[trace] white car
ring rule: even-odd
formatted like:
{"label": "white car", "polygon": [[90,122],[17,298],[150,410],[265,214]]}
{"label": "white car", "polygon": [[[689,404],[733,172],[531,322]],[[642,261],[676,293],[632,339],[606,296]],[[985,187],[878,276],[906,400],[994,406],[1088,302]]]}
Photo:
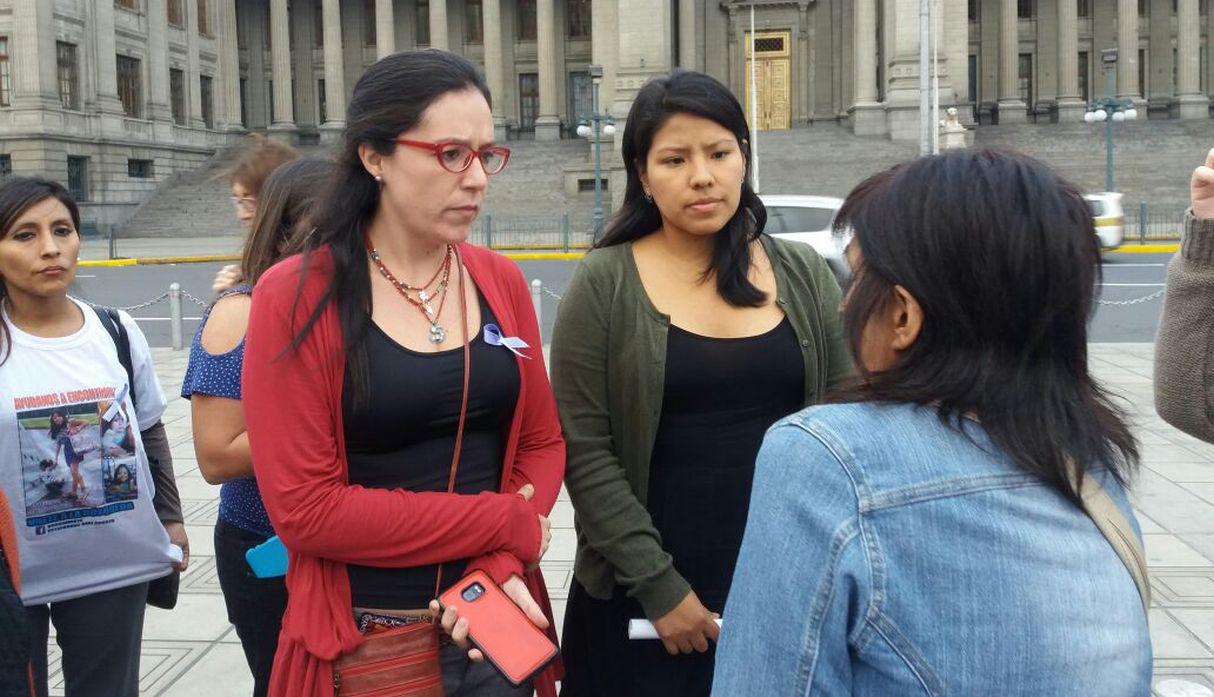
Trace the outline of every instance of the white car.
{"label": "white car", "polygon": [[791,195],[760,195],[768,214],[765,231],[776,237],[805,243],[810,245],[824,258],[841,285],[846,285],[851,275],[851,270],[846,258],[845,249],[850,239],[850,234],[836,235],[833,231],[833,221],[844,199],[831,197]]}
{"label": "white car", "polygon": [[1124,238],[1125,222],[1121,193],[1105,192],[1084,195],[1094,220],[1097,235],[1102,249],[1108,250],[1121,246]]}

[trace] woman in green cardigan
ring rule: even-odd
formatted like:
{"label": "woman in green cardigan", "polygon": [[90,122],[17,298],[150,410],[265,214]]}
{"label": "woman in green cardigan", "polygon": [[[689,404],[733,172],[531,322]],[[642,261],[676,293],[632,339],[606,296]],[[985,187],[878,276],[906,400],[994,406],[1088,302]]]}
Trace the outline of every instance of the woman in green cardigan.
{"label": "woman in green cardigan", "polygon": [[[724,85],[701,72],[677,71],[643,86],[628,115],[622,152],[627,171],[626,200],[596,247],[580,265],[559,308],[551,351],[552,377],[568,448],[566,483],[575,509],[578,534],[577,562],[564,625],[565,697],[708,696],[711,684],[714,646],[746,520],[754,461],[765,430],[778,419],[820,399],[825,389],[852,370],[838,315],[840,290],[825,262],[807,245],[781,241],[762,234],[767,212],[749,184],[749,137],[743,108]],[[652,620],[661,641],[629,641],[626,628],[630,619]]]}

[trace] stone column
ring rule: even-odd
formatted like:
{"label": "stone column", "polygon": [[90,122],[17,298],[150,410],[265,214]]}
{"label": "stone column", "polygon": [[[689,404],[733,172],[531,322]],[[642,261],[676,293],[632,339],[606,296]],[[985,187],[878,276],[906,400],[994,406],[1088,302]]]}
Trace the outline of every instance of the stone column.
{"label": "stone column", "polygon": [[148,53],[149,95],[145,117],[155,121],[172,122],[170,99],[169,72],[168,64],[167,13],[165,0],[147,0],[146,8],[148,23]]}
{"label": "stone column", "polygon": [[1180,118],[1184,120],[1209,119],[1209,99],[1201,92],[1200,79],[1200,33],[1199,0],[1178,0],[1178,22],[1179,32],[1177,44],[1178,71],[1177,80],[1177,91],[1179,103]]}
{"label": "stone column", "polygon": [[958,107],[958,119],[962,124],[973,123],[974,114],[969,101],[969,26],[966,0],[944,0],[941,15],[942,26],[941,55],[946,61],[948,78],[947,83],[951,90],[951,94],[947,94],[944,77],[945,67],[941,65],[941,118],[944,118],[945,109],[950,104]]}
{"label": "stone column", "polygon": [[494,136],[496,141],[503,142],[506,138],[505,119],[503,109],[505,102],[505,91],[502,42],[501,0],[483,0],[482,9],[484,64],[487,83],[493,98],[493,112]]}
{"label": "stone column", "polygon": [[679,40],[679,66],[691,70],[697,70],[696,12],[697,2],[693,0],[678,0],[679,16],[678,36]]}
{"label": "stone column", "polygon": [[241,117],[241,105],[238,40],[235,0],[220,0],[217,10],[218,14],[218,65],[219,71],[217,91],[219,99],[217,106],[217,127],[222,130],[239,133],[245,130]]}
{"label": "stone column", "polygon": [[603,67],[604,75],[599,87],[599,102],[601,111],[610,112],[614,101],[619,48],[618,29],[618,9],[615,0],[594,0],[591,5],[592,17],[592,62]]}
{"label": "stone column", "polygon": [[878,102],[877,69],[877,25],[876,0],[855,0],[853,50],[855,104],[851,116],[853,132],[858,135],[873,135],[886,133],[884,107]]}
{"label": "stone column", "polygon": [[1073,0],[1059,0],[1057,21],[1058,37],[1058,114],[1060,122],[1081,122],[1086,109],[1080,93],[1078,78],[1078,13],[1077,3]]}
{"label": "stone column", "polygon": [[888,129],[892,139],[918,142],[921,132],[920,109],[920,71],[919,67],[920,19],[918,0],[894,0],[886,6],[890,11],[885,14],[885,34],[888,38],[889,49],[884,58],[886,66],[886,110]]}
{"label": "stone column", "polygon": [[540,106],[539,113],[535,123],[535,138],[539,141],[551,141],[560,139],[560,122],[558,114],[556,74],[556,44],[555,0],[537,0],[537,56]]}
{"label": "stone column", "polygon": [[53,4],[42,0],[16,0],[13,4],[13,35],[10,47],[13,75],[13,88],[12,103],[14,108],[33,109],[58,109],[60,103],[58,93],[56,39],[53,17]]}
{"label": "stone column", "polygon": [[[200,24],[198,14],[198,0],[187,0],[183,4],[186,15],[185,30],[187,50],[187,68],[185,77],[187,93],[187,124],[194,128],[205,128],[205,123],[202,117],[199,46],[200,39],[199,34]],[[214,101],[211,106],[214,110]]]}
{"label": "stone column", "polygon": [[1138,81],[1139,60],[1138,56],[1139,46],[1138,7],[1137,0],[1118,0],[1117,29],[1117,43],[1118,53],[1116,85],[1117,96],[1132,98],[1136,102],[1141,100]]}
{"label": "stone column", "polygon": [[122,114],[122,107],[117,90],[115,25],[113,0],[95,0],[95,36],[97,51],[96,77],[97,81],[97,105],[100,112],[111,114]]}
{"label": "stone column", "polygon": [[377,59],[381,59],[395,52],[395,33],[394,4],[393,0],[376,0],[375,7],[376,39]]}
{"label": "stone column", "polygon": [[1027,105],[1021,99],[1019,93],[1019,23],[1017,11],[1017,0],[1001,0],[1000,5],[999,97],[998,118],[1000,124],[1023,123],[1027,120]]}
{"label": "stone column", "polygon": [[334,142],[339,139],[342,131],[345,127],[346,98],[344,84],[345,75],[340,8],[339,0],[322,0],[325,89],[326,111],[327,121],[320,126],[323,142]]}
{"label": "stone column", "polygon": [[447,0],[430,0],[429,7],[430,48],[448,50],[449,45]]}
{"label": "stone column", "polygon": [[671,71],[673,29],[670,3],[678,0],[616,0],[616,33],[613,37],[617,42],[616,84],[611,112],[616,120],[616,139],[614,144],[609,187],[613,207],[618,207],[623,201],[626,177],[618,157],[629,110],[637,93],[647,80],[654,76]]}
{"label": "stone column", "polygon": [[[297,130],[293,116],[292,71],[290,49],[289,0],[271,0],[271,17],[270,21],[273,94],[272,114],[273,120],[269,129],[275,136],[288,141],[292,141]],[[326,26],[325,31],[327,36],[330,28]]]}

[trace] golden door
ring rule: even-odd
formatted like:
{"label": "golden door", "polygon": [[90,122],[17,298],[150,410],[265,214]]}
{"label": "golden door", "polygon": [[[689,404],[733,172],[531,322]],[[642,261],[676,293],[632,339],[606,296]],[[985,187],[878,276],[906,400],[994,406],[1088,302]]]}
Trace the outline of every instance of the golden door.
{"label": "golden door", "polygon": [[[754,83],[757,94],[758,119],[757,124],[759,130],[776,130],[789,128],[791,123],[790,31],[770,31],[755,33],[754,53],[757,58]],[[751,61],[752,63],[750,32],[746,32],[745,49],[745,109],[749,123],[755,123],[751,118],[752,103],[751,96]]]}

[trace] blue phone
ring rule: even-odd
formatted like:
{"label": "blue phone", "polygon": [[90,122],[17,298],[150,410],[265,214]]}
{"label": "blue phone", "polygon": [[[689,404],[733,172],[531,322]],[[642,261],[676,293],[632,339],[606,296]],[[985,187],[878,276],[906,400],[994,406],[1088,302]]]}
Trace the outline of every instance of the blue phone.
{"label": "blue phone", "polygon": [[287,551],[279,537],[275,535],[256,547],[249,549],[246,553],[246,560],[254,574],[258,578],[271,578],[285,575],[288,567]]}

